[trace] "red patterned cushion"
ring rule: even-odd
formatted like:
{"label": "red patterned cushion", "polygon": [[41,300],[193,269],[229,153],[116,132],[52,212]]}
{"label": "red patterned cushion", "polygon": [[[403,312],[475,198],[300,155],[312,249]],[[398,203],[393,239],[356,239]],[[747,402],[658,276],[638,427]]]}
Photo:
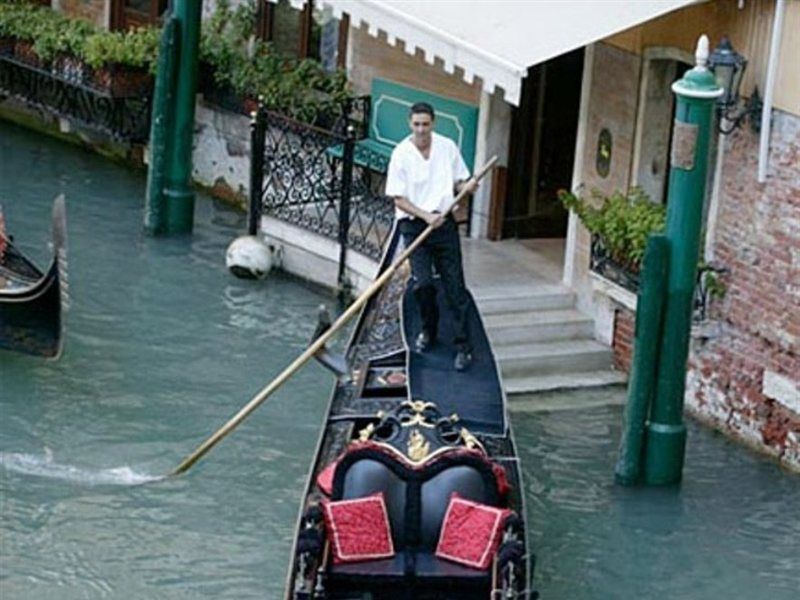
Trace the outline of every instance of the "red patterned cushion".
{"label": "red patterned cushion", "polygon": [[387,511],[382,492],[368,497],[336,501],[323,501],[326,528],[333,552],[334,563],[358,562],[392,557],[395,553],[393,545]]}
{"label": "red patterned cushion", "polygon": [[504,521],[512,511],[493,507],[461,498],[457,493],[453,493],[445,515],[439,540],[435,553],[437,557],[453,561],[474,568],[484,570],[488,568],[499,546]]}
{"label": "red patterned cushion", "polygon": [[325,495],[330,496],[332,492],[333,484],[333,480],[335,473],[336,466],[338,465],[339,459],[336,459],[330,463],[321,471],[318,473],[316,481],[317,485]]}

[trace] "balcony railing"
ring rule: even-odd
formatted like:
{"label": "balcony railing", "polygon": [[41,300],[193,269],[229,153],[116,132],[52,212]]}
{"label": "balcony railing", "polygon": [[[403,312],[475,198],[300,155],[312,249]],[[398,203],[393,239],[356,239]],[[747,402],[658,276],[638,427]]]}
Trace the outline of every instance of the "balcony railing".
{"label": "balcony railing", "polygon": [[108,89],[93,84],[92,71],[80,63],[64,63],[49,68],[21,60],[17,57],[8,53],[0,55],[0,95],[11,97],[29,106],[68,120],[82,127],[108,136],[117,141],[143,143],[147,141],[150,129],[151,98],[149,93],[140,93],[130,96],[120,97]]}
{"label": "balcony railing", "polygon": [[254,177],[251,183],[251,231],[258,214],[263,213],[335,240],[340,244],[339,271],[341,284],[347,250],[351,249],[377,260],[390,233],[394,214],[393,202],[384,195],[385,174],[364,166],[354,159],[356,130],[352,125],[329,131],[260,109],[253,124],[251,171]]}

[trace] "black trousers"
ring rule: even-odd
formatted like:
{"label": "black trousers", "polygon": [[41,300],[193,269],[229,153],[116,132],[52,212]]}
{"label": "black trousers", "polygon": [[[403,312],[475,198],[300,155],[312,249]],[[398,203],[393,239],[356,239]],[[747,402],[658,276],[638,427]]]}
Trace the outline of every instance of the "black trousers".
{"label": "black trousers", "polygon": [[[419,308],[423,327],[433,339],[437,338],[439,314],[435,288],[433,284],[433,266],[440,277],[444,288],[446,304],[452,316],[454,333],[454,344],[459,351],[471,351],[468,329],[467,312],[469,303],[463,273],[462,258],[457,225],[452,216],[448,216],[443,224],[432,232],[429,237],[410,255],[413,284],[412,290]],[[428,225],[423,219],[400,219],[398,226],[407,247]]]}

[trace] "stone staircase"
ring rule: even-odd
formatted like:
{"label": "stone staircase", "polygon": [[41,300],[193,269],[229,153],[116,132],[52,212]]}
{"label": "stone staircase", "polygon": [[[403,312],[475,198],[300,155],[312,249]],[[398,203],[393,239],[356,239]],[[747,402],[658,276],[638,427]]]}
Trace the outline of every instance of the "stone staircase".
{"label": "stone staircase", "polygon": [[594,340],[592,319],[576,310],[574,294],[562,286],[541,281],[527,284],[479,285],[471,288],[502,371],[506,392],[510,395],[560,389],[600,386],[625,383],[625,374],[612,370],[612,354],[610,349]]}

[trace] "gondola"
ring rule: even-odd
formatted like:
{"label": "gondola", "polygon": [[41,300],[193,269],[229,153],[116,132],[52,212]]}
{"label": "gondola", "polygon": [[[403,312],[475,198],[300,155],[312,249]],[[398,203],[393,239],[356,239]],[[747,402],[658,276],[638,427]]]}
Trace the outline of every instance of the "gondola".
{"label": "gondola", "polygon": [[66,296],[66,227],[64,198],[61,194],[54,202],[52,212],[52,233],[53,257],[47,271],[43,272],[15,246],[2,226],[0,230],[0,348],[42,357],[59,358],[63,347],[63,313]]}
{"label": "gondola", "polygon": [[[285,600],[326,599],[528,599],[537,597],[530,589],[534,561],[526,543],[524,489],[497,365],[474,301],[470,310],[470,328],[475,360],[467,372],[454,371],[447,310],[440,309],[439,342],[424,353],[408,349],[419,330],[419,316],[407,284],[410,275],[407,262],[363,308],[345,351],[339,355],[324,347],[315,357],[337,375],[301,504],[286,583]],[[379,275],[402,250],[402,238],[394,231],[379,268]],[[315,336],[323,334],[330,320],[321,319]]]}

